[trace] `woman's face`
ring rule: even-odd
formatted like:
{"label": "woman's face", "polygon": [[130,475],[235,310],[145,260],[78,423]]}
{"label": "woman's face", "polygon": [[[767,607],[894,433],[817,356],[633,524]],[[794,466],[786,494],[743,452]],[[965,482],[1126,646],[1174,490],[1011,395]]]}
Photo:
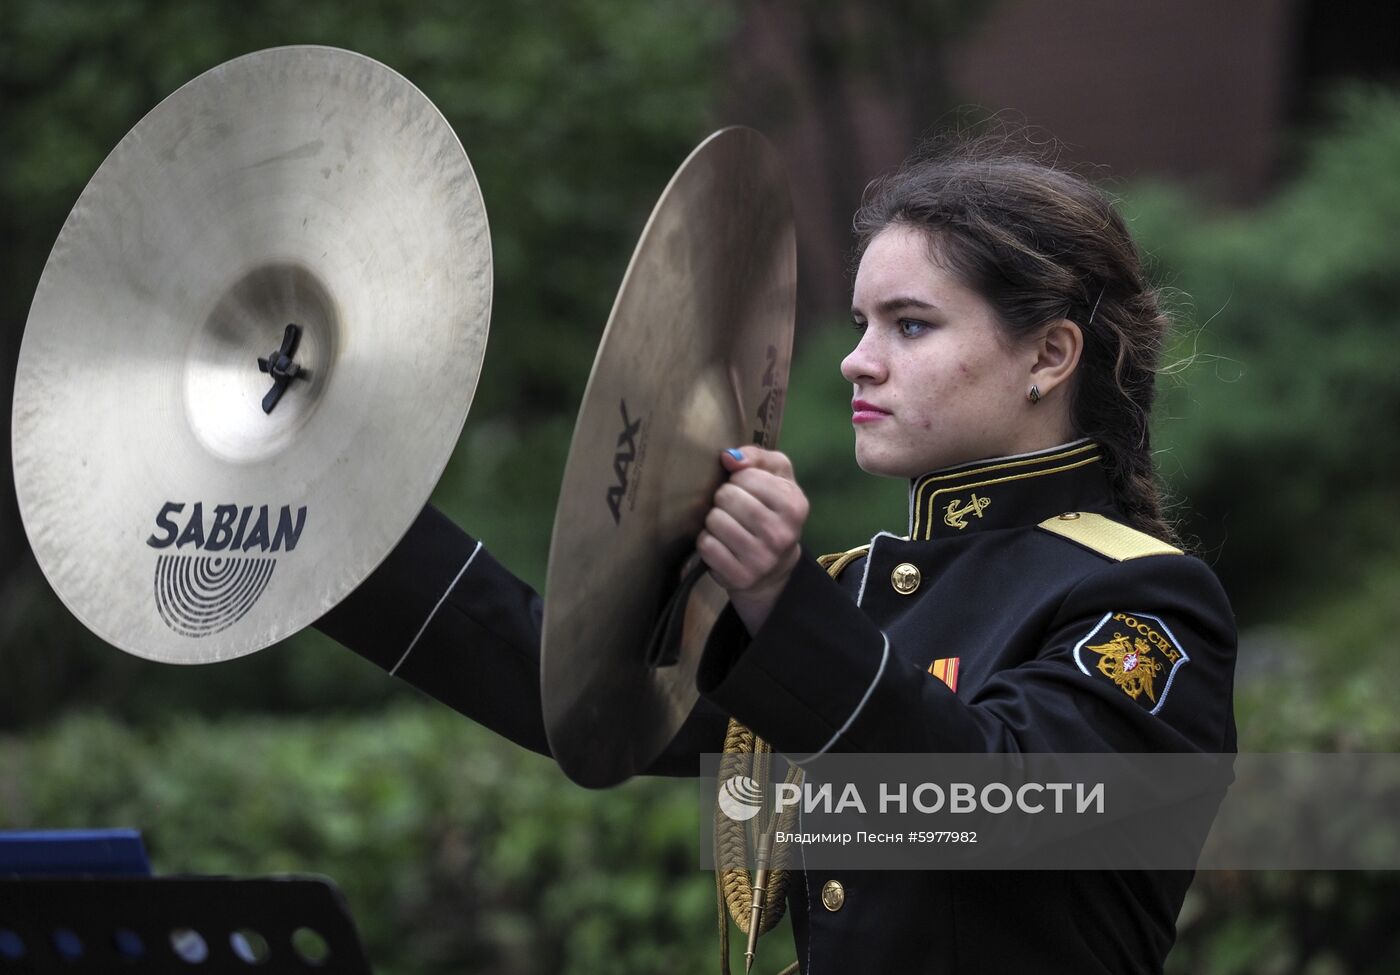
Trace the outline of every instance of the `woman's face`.
{"label": "woman's face", "polygon": [[930,470],[1054,445],[1035,442],[1040,436],[1039,424],[1028,423],[1028,395],[1036,352],[1030,344],[1022,348],[1009,342],[990,304],[931,259],[927,236],[915,229],[895,223],[878,234],[866,248],[855,281],[852,313],[861,338],[841,365],[842,375],[854,385],[853,408],[857,461],[866,472],[911,478]]}

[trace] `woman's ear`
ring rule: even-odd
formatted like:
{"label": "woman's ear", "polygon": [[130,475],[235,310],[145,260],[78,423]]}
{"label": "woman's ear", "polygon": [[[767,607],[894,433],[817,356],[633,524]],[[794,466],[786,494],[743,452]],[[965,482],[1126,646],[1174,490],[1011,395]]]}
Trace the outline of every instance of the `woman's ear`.
{"label": "woman's ear", "polygon": [[1032,347],[1035,357],[1031,367],[1031,382],[1037,387],[1040,396],[1046,395],[1070,378],[1078,364],[1083,348],[1083,334],[1081,328],[1070,319],[1059,319],[1046,326]]}

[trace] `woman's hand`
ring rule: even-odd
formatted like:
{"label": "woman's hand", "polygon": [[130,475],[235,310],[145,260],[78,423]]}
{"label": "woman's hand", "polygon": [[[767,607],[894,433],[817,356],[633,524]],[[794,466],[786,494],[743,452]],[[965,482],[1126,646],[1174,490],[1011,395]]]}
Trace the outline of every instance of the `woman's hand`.
{"label": "woman's hand", "polygon": [[716,580],[728,591],[730,599],[750,634],[756,633],[766,620],[800,556],[800,536],[809,511],[808,501],[796,482],[791,463],[783,453],[752,446],[721,453],[721,463],[730,474],[728,481],[719,487],[696,544],[698,552]]}

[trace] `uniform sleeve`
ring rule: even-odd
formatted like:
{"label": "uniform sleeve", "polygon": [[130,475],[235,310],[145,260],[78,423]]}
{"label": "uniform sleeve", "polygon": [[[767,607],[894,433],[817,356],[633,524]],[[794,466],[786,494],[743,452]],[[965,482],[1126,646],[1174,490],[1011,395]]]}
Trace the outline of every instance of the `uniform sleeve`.
{"label": "uniform sleeve", "polygon": [[727,616],[711,637],[698,675],[702,692],[784,753],[800,761],[830,750],[853,752],[1077,752],[1234,751],[1232,700],[1236,635],[1230,606],[1211,570],[1198,560],[1182,555],[1160,555],[1107,564],[1074,587],[1055,610],[1040,648],[1030,659],[997,673],[964,700],[942,682],[892,654],[886,637],[811,559],[803,559],[761,630],[748,642],[736,617]]}
{"label": "uniform sleeve", "polygon": [[[387,559],[345,600],[315,623],[316,627],[340,643],[455,710],[530,750],[549,756],[540,692],[540,643],[543,606],[539,594],[503,567],[479,542],[429,505]],[[647,774],[698,775],[698,754],[720,750],[727,716],[703,700]]]}

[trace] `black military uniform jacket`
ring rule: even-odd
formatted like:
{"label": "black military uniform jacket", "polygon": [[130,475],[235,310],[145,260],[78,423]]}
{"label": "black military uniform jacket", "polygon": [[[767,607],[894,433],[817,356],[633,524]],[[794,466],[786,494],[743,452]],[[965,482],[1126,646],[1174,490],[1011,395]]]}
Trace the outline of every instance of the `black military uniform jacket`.
{"label": "black military uniform jacket", "polygon": [[[1235,636],[1232,612],[1213,574],[1203,563],[1126,526],[1114,505],[1095,444],[1083,443],[924,475],[911,485],[909,538],[878,534],[867,550],[850,552],[836,581],[814,559],[802,559],[761,630],[750,638],[731,612],[720,619],[698,671],[702,702],[652,772],[692,774],[698,753],[719,751],[725,717],[731,713],[788,756],[807,758],[829,751],[964,752],[1233,751],[1235,737],[1231,703]],[[797,876],[789,887],[789,904],[803,973],[898,972],[1160,972],[1190,875],[1182,872],[887,871]],[[343,642],[464,713],[524,745],[547,754],[538,699],[539,599],[431,509],[374,577],[318,625]],[[1100,654],[1119,632],[1148,637],[1151,649],[1138,656]]]}

